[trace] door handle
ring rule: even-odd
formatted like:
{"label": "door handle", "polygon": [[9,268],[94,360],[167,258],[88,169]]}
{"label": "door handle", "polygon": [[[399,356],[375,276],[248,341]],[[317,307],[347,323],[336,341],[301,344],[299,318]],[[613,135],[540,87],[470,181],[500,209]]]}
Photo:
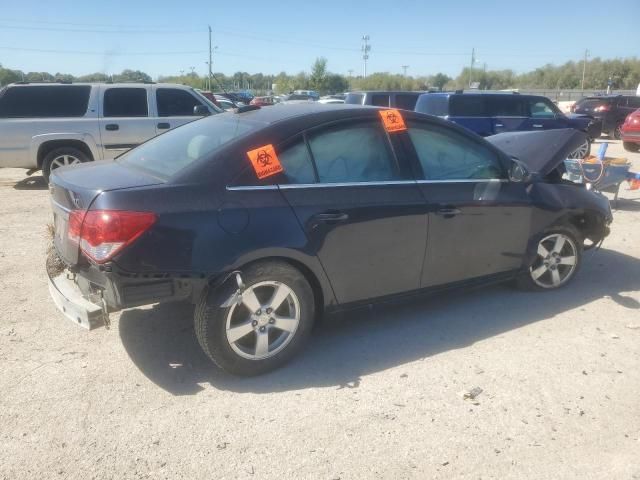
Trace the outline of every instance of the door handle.
{"label": "door handle", "polygon": [[533,124],[532,127],[535,128],[543,128],[543,125],[541,124]]}
{"label": "door handle", "polygon": [[314,215],[312,218],[315,222],[321,223],[325,223],[330,224],[344,222],[349,219],[349,215],[343,212],[336,212],[330,211],[332,212],[325,212]]}
{"label": "door handle", "polygon": [[107,124],[105,127],[106,130],[111,131],[115,131],[119,129],[119,125],[117,124]]}
{"label": "door handle", "polygon": [[462,213],[460,209],[452,207],[441,207],[443,208],[438,208],[435,212],[436,215],[442,216],[445,218],[451,218],[461,213]]}
{"label": "door handle", "polygon": [[495,127],[504,127],[504,125],[502,124],[497,123],[496,122]]}
{"label": "door handle", "polygon": [[157,126],[158,129],[168,129],[170,128],[170,124],[165,122],[160,122],[162,123],[158,123]]}

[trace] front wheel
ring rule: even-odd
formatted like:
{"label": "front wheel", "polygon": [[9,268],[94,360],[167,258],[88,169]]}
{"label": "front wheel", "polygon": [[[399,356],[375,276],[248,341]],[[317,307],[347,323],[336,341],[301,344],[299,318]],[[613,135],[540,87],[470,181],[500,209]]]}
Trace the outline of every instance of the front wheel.
{"label": "front wheel", "polygon": [[219,367],[233,374],[248,376],[261,374],[283,365],[301,349],[310,335],[314,318],[314,298],[312,290],[305,277],[296,269],[287,263],[270,261],[253,265],[242,273],[244,288],[240,297],[229,306],[216,290],[205,292],[195,312],[195,330],[202,349]]}
{"label": "front wheel", "polygon": [[574,159],[583,159],[587,157],[590,153],[591,149],[591,143],[589,138],[587,138],[584,143],[580,145],[577,149],[569,154],[567,158]]}
{"label": "front wheel", "polygon": [[559,288],[570,282],[576,274],[581,264],[583,250],[581,236],[573,226],[550,228],[540,236],[536,248],[536,257],[526,272],[521,275],[518,280],[518,285],[521,289],[537,291],[548,290]]}

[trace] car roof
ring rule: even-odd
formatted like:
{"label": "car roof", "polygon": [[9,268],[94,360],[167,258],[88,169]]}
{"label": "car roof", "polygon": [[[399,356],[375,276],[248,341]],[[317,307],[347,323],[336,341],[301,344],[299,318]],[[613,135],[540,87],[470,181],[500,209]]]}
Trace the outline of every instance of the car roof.
{"label": "car roof", "polygon": [[[278,104],[265,108],[255,109],[233,114],[242,116],[245,119],[266,124],[271,124],[287,120],[292,118],[315,113],[320,114],[329,112],[350,111],[353,113],[358,110],[369,112],[378,109],[374,107],[356,105],[340,104],[319,104],[316,102],[304,102],[302,103]],[[341,116],[349,116],[347,115],[338,115]]]}
{"label": "car roof", "polygon": [[400,94],[416,94],[418,95],[426,93],[425,91],[417,91],[395,90],[361,90],[359,91],[353,91],[346,93],[349,94]]}
{"label": "car roof", "polygon": [[144,87],[154,85],[160,87],[165,87],[185,89],[189,89],[193,88],[187,85],[168,83],[144,82],[30,82],[27,81],[23,82],[17,82],[7,85],[10,86],[17,86],[21,87],[36,86],[49,86],[53,87],[72,86],[98,86],[102,85],[110,87]]}

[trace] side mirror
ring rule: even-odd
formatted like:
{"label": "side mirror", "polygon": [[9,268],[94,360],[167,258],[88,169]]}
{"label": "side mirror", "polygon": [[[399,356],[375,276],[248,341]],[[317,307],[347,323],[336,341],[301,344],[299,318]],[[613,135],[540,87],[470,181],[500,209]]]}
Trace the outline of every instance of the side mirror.
{"label": "side mirror", "polygon": [[196,116],[206,116],[210,115],[210,112],[208,108],[204,105],[195,105],[193,109],[193,114]]}
{"label": "side mirror", "polygon": [[511,167],[509,171],[509,177],[510,181],[520,183],[527,182],[531,180],[531,174],[527,168],[523,163],[516,159],[512,159],[512,163]]}

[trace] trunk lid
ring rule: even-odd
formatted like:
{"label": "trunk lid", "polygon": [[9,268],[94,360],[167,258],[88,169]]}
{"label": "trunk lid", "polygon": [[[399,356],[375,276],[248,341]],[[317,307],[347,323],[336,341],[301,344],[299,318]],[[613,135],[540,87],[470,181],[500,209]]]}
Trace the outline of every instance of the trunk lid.
{"label": "trunk lid", "polygon": [[57,169],[52,172],[49,186],[53,215],[54,237],[54,244],[58,253],[67,264],[72,266],[77,264],[79,260],[79,244],[69,239],[69,221],[71,213],[78,210],[87,211],[97,196],[106,191],[119,190],[164,183],[160,179],[123,166],[113,161],[99,161]]}
{"label": "trunk lid", "polygon": [[495,135],[487,138],[487,140],[510,156],[516,158],[525,164],[531,173],[546,176],[563,162],[573,152],[587,140],[586,133],[573,129],[557,129],[553,130],[525,132],[512,132]]}

